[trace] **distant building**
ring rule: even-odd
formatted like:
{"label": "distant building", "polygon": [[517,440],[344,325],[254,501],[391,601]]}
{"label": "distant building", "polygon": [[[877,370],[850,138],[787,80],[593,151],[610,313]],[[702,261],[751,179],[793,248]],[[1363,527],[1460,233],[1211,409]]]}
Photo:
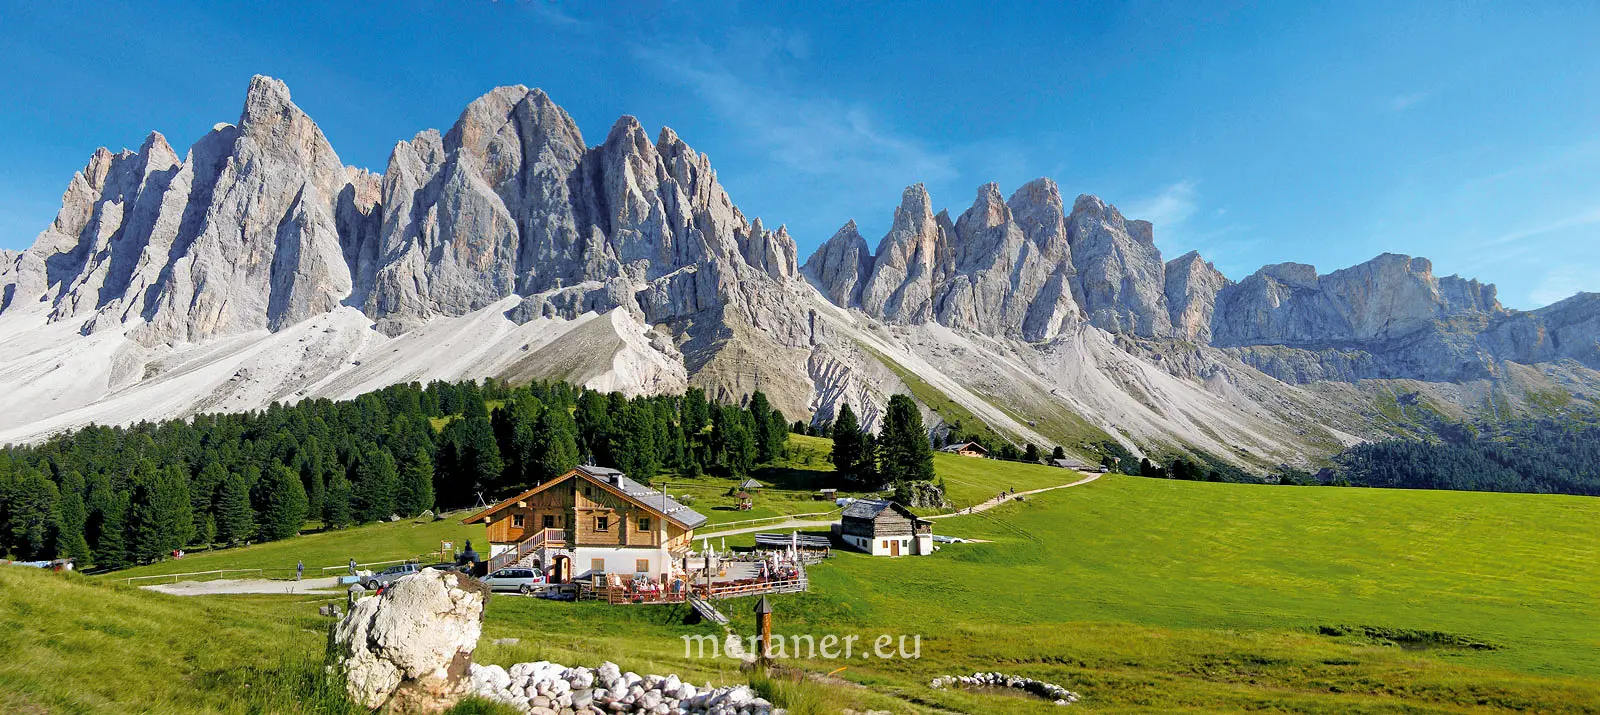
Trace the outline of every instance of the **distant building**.
{"label": "distant building", "polygon": [[1096,471],[1103,471],[1102,465],[1090,465],[1078,459],[1068,458],[1061,459],[1053,459],[1048,462],[1051,466],[1085,472]]}
{"label": "distant building", "polygon": [[872,555],[898,556],[905,555],[928,555],[933,553],[932,522],[918,517],[906,508],[893,501],[861,499],[852,502],[842,511],[841,521],[835,528],[840,539],[855,548]]}
{"label": "distant building", "polygon": [[989,452],[976,442],[965,442],[947,445],[939,450],[942,452],[972,457],[986,457]]}
{"label": "distant building", "polygon": [[740,489],[749,491],[760,490],[764,485],[754,479],[748,479],[739,485]]}
{"label": "distant building", "polygon": [[642,574],[660,577],[669,572],[671,563],[690,549],[694,530],[709,519],[665,495],[633,481],[616,469],[585,465],[463,519],[465,524],[484,523],[491,543],[489,571],[510,565],[542,567],[555,583],[561,583],[596,574]]}

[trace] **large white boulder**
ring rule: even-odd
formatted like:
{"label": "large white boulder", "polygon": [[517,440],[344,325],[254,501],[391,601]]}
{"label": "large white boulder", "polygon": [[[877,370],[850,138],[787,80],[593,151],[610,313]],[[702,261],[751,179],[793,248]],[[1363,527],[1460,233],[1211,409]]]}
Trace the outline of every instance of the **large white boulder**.
{"label": "large white boulder", "polygon": [[379,596],[360,599],[335,629],[335,641],[340,653],[351,697],[365,708],[385,707],[389,712],[428,713],[443,711],[460,699],[465,692],[472,653],[481,634],[484,608],[490,590],[482,583],[463,574],[431,569],[397,580]]}

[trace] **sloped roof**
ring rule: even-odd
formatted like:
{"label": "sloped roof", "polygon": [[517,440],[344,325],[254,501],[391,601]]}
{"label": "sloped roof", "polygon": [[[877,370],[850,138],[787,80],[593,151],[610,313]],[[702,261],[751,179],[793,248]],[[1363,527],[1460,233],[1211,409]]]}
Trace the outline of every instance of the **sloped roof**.
{"label": "sloped roof", "polygon": [[941,448],[941,451],[954,453],[959,451],[968,450],[987,453],[986,449],[976,442],[959,443],[951,444]]}
{"label": "sloped roof", "polygon": [[849,504],[841,513],[841,518],[857,518],[867,520],[873,520],[886,509],[893,509],[915,522],[927,522],[892,500],[880,500],[858,499]]}
{"label": "sloped roof", "polygon": [[658,491],[645,486],[629,478],[621,471],[611,468],[592,465],[580,465],[567,474],[535,487],[482,510],[463,520],[464,524],[474,523],[499,510],[533,495],[580,473],[596,484],[620,494],[634,503],[656,512],[686,528],[693,529],[707,523],[708,518]]}
{"label": "sloped roof", "polygon": [[752,478],[753,479],[748,479],[740,484],[739,487],[743,489],[758,489],[763,488],[764,485]]}

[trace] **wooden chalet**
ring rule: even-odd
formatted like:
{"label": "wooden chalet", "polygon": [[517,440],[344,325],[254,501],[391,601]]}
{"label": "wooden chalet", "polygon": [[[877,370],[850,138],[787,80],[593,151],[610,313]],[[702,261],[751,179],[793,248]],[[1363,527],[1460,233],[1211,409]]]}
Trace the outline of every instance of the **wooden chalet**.
{"label": "wooden chalet", "polygon": [[904,555],[928,555],[933,553],[932,522],[918,517],[908,509],[892,500],[855,500],[842,511],[841,522],[835,527],[840,540],[871,555],[899,556]]}
{"label": "wooden chalet", "polygon": [[542,568],[554,584],[604,575],[647,576],[665,581],[671,576],[673,564],[690,550],[694,529],[706,523],[707,518],[660,492],[641,485],[614,469],[584,465],[463,519],[463,524],[486,523],[490,545],[489,572],[512,565]]}
{"label": "wooden chalet", "polygon": [[988,456],[988,451],[979,444],[975,442],[965,442],[947,445],[939,450],[942,452],[972,457],[984,457]]}

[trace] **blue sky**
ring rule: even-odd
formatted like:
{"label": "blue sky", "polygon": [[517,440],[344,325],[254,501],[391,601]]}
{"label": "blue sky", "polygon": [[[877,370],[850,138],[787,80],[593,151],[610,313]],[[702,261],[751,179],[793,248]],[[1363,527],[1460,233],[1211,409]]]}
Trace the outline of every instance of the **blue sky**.
{"label": "blue sky", "polygon": [[1430,257],[1439,274],[1458,273],[1497,283],[1506,305],[1533,309],[1580,290],[1600,291],[1600,5],[1590,3],[1148,3],[1019,7],[769,3],[352,3],[338,7],[155,2],[134,6],[0,2],[0,248],[23,248],[52,219],[67,181],[97,146],[136,147],[149,130],[161,130],[180,152],[216,122],[236,119],[250,74],[282,77],[346,162],[382,171],[394,142],[427,127],[447,128],[469,101],[497,84],[540,86],[572,114],[593,145],[620,114],[634,114],[651,130],[668,124],[711,160],[745,214],[789,225],[804,255],[853,217],[872,243],[886,230],[903,186],[924,181],[938,205],[964,211],[982,182],[997,181],[1006,193],[1035,176],[1051,176],[1070,195],[1093,193],[1156,225],[1157,242],[1168,258],[1196,248],[1236,280],[1267,263],[1298,260],[1327,272],[1389,251]]}

